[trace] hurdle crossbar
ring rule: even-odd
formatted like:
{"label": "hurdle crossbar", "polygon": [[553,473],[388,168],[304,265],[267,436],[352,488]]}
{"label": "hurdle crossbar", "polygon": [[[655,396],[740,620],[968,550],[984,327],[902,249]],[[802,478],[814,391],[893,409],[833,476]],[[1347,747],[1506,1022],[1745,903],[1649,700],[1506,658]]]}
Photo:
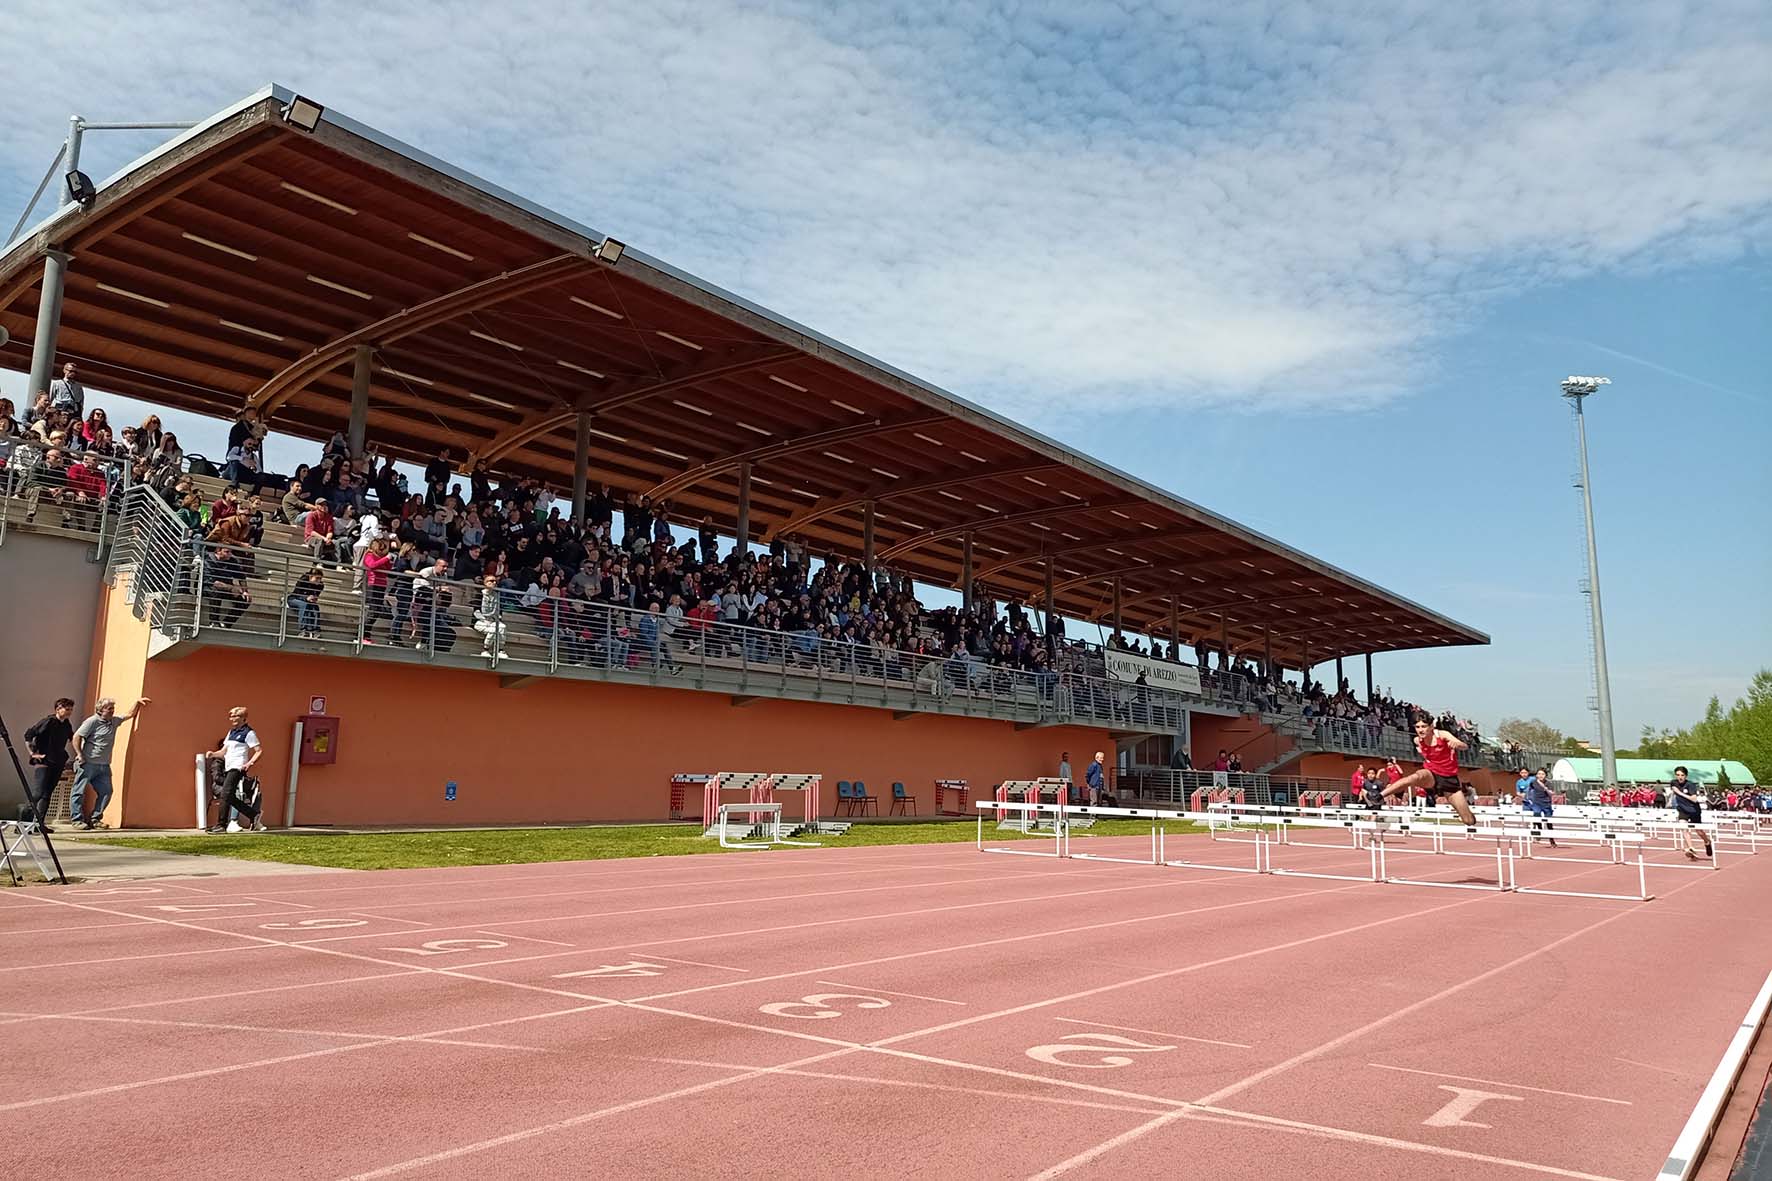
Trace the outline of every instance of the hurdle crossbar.
{"label": "hurdle crossbar", "polygon": [[[1640,833],[1573,831],[1561,835],[1572,841],[1607,847],[1611,859],[1596,864],[1630,865],[1623,850],[1634,846],[1639,890],[1633,894],[1562,890],[1518,884],[1516,847],[1531,834],[1519,826],[1446,824],[1411,813],[1321,816],[1297,816],[1271,806],[1214,809],[1203,812],[1164,809],[1052,805],[998,800],[977,802],[980,811],[978,847],[981,851],[1069,858],[1069,819],[1082,816],[1152,820],[1157,864],[1188,868],[1446,888],[1644,901],[1654,898],[1647,888],[1648,864],[1641,853],[1647,837]],[[1274,849],[1290,843],[1286,834],[1294,827],[1349,830],[1368,849],[1369,873],[1365,875],[1296,869],[1274,865]],[[1255,851],[1253,868],[1169,859],[1166,854],[1165,820],[1231,828],[1240,825],[1253,832]],[[1388,857],[1394,853],[1493,857],[1496,864],[1496,884],[1399,877],[1390,872]],[[1055,815],[1052,851],[991,848],[984,846],[982,824],[986,812],[999,814],[1042,813]],[[1448,840],[1493,842],[1493,852],[1466,851],[1447,848]],[[1417,835],[1427,838],[1430,848],[1411,848],[1399,843]],[[1086,858],[1145,864],[1141,859],[1085,854]]]}

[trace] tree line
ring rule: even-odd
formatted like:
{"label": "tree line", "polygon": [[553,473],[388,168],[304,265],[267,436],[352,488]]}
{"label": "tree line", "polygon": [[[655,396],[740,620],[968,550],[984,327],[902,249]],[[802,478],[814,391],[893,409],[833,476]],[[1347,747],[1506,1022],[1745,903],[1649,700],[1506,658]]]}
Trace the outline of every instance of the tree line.
{"label": "tree line", "polygon": [[[1643,727],[1636,750],[1619,750],[1619,757],[1654,759],[1732,759],[1747,765],[1760,785],[1772,781],[1772,667],[1756,672],[1745,694],[1725,711],[1719,698],[1713,695],[1702,718],[1690,726],[1679,729]],[[1597,753],[1538,718],[1505,718],[1496,731],[1503,742],[1516,742],[1531,751],[1556,751],[1579,757],[1591,757]]]}

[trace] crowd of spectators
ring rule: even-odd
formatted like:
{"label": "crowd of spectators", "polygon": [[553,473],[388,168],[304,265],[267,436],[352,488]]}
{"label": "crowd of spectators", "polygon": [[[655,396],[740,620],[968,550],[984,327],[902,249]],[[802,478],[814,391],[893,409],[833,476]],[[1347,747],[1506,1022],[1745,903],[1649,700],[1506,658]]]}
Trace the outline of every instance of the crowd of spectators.
{"label": "crowd of spectators", "polygon": [[[415,488],[390,456],[352,456],[342,431],[287,477],[263,470],[264,422],[248,410],[232,425],[222,460],[187,453],[155,415],[117,432],[102,407],[89,407],[75,361],[22,414],[0,397],[0,461],[31,522],[44,498],[61,505],[65,526],[91,529],[102,502],[126,483],[149,485],[165,499],[193,540],[207,543],[203,590],[214,625],[232,626],[252,603],[250,584],[267,520],[296,526],[314,562],[288,592],[297,634],[318,637],[328,582],[366,596],[366,641],[448,649],[456,642],[450,611],[466,609],[487,653],[498,652],[514,626],[551,641],[567,663],[651,661],[669,669],[686,653],[750,655],[908,679],[937,664],[946,683],[977,688],[1025,674],[1049,697],[1066,678],[1108,679],[1103,649],[1065,636],[1062,618],[1041,627],[1041,613],[982,594],[973,605],[927,610],[907,578],[829,554],[819,562],[800,539],[777,537],[764,552],[722,543],[706,517],[689,537],[672,528],[670,505],[624,496],[604,485],[589,492],[583,524],[571,520],[570,504],[538,480],[494,472],[479,460],[464,468],[448,449],[438,451]],[[1333,696],[1313,682],[1301,686],[1202,640],[1192,652],[1207,691],[1274,712],[1404,732],[1416,707],[1387,695],[1361,704],[1344,683]],[[1106,648],[1181,663],[1181,645],[1112,634]],[[218,476],[236,487],[211,502],[199,494],[191,474]],[[1475,726],[1444,715],[1438,723],[1476,746]],[[1142,674],[1130,689],[1141,707],[1147,691]],[[743,625],[741,639],[710,624]]]}

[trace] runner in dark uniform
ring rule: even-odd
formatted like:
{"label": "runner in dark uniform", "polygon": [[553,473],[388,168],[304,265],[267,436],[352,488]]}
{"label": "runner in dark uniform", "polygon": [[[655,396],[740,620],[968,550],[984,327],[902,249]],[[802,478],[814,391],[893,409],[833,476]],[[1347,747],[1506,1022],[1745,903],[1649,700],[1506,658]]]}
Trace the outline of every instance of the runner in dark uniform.
{"label": "runner in dark uniform", "polygon": [[1691,838],[1694,834],[1703,841],[1706,857],[1713,857],[1713,850],[1708,834],[1698,827],[1702,818],[1702,793],[1688,782],[1688,770],[1683,764],[1676,768],[1667,794],[1679,820],[1688,826],[1682,835],[1681,844],[1687,858],[1695,861],[1698,855],[1692,846]]}
{"label": "runner in dark uniform", "polygon": [[1411,792],[1419,786],[1424,789],[1431,805],[1441,796],[1468,827],[1476,827],[1476,818],[1458,777],[1457,753],[1468,745],[1447,731],[1437,729],[1424,717],[1415,721],[1415,744],[1424,762],[1423,768],[1394,781],[1383,788],[1384,797],[1399,796],[1407,801]]}

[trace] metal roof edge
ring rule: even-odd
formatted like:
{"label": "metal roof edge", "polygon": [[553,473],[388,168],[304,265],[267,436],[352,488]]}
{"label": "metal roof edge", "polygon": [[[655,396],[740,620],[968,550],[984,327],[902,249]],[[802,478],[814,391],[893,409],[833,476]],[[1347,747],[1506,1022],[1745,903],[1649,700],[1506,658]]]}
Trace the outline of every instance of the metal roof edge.
{"label": "metal roof edge", "polygon": [[[939,399],[985,419],[1021,441],[1056,453],[1078,468],[1253,543],[1323,575],[1342,580],[1465,635],[1471,643],[1489,644],[1488,635],[1232,520],[1111,465],[1104,464],[1051,437],[986,408],[624,243],[626,256],[718,300],[725,301],[784,330],[801,335],[852,360],[894,377],[927,398]],[[339,112],[323,106],[322,121],[593,243],[608,235]],[[287,104],[297,93],[273,82],[201,122],[148,153],[105,181],[101,190],[231,116],[269,97]],[[28,244],[41,230],[72,211],[64,207],[16,240]],[[0,269],[4,269],[5,255],[0,253]]]}
{"label": "metal roof edge", "polygon": [[[233,103],[138,157],[97,185],[100,191],[124,179],[132,173],[148,166],[186,142],[203,134],[218,124],[269,98],[287,103],[294,94],[285,88],[273,83]],[[0,270],[4,269],[6,257],[18,246],[25,245],[63,219],[78,215],[81,211],[78,206],[58,204],[57,208],[37,223],[21,231],[18,237],[0,246]],[[53,186],[59,194],[61,186]]]}

